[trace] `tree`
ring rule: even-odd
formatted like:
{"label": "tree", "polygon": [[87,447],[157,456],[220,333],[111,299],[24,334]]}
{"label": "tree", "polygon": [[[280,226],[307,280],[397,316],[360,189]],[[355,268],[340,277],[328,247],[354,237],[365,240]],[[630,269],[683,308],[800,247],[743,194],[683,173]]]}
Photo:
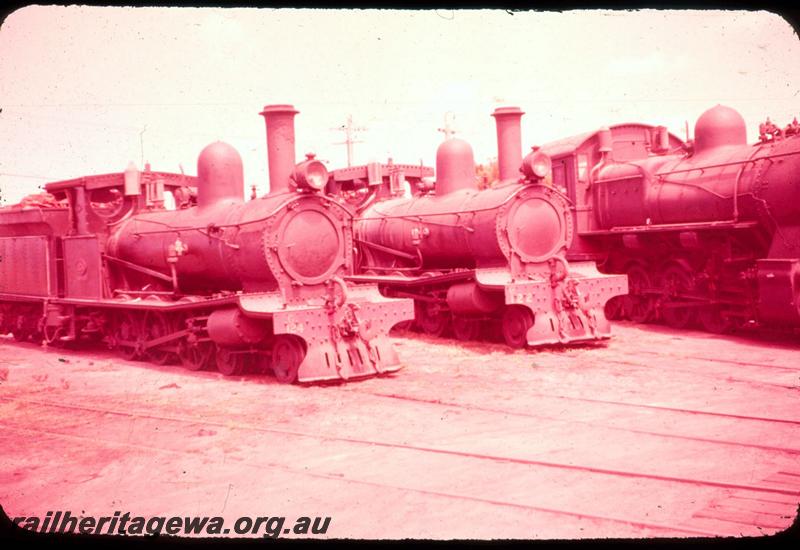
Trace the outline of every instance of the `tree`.
{"label": "tree", "polygon": [[498,163],[496,158],[488,159],[487,164],[480,164],[476,165],[476,172],[478,187],[480,189],[484,189],[490,187],[492,183],[499,179],[499,170]]}

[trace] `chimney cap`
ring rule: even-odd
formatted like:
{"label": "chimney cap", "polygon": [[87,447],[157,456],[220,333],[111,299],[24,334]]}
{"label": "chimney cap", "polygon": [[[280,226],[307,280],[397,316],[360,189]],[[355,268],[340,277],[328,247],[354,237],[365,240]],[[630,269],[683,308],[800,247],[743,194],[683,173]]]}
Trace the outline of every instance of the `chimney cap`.
{"label": "chimney cap", "polygon": [[297,114],[300,112],[295,109],[293,105],[289,104],[273,104],[264,106],[263,111],[260,113],[261,115],[275,113],[284,113],[288,112],[290,113]]}
{"label": "chimney cap", "polygon": [[521,115],[525,114],[519,107],[513,106],[507,106],[503,107],[497,107],[491,116],[512,115]]}

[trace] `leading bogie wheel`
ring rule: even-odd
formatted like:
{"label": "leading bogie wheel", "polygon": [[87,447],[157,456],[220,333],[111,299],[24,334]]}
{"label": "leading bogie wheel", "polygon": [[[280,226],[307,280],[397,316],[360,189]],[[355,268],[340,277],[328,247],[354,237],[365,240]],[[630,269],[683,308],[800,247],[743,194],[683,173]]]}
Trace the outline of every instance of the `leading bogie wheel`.
{"label": "leading bogie wheel", "polygon": [[282,334],[276,336],[272,347],[271,356],[271,365],[274,376],[279,382],[289,384],[296,382],[298,375],[299,368],[305,357],[306,351],[304,344],[300,338],[295,336]]}
{"label": "leading bogie wheel", "polygon": [[517,304],[506,306],[502,321],[502,331],[505,342],[512,348],[524,348],[527,344],[527,332],[534,324],[534,314],[530,309],[522,305]]}
{"label": "leading bogie wheel", "polygon": [[450,316],[440,303],[427,301],[415,301],[415,314],[417,322],[424,332],[433,336],[442,336],[448,328],[450,320]]}

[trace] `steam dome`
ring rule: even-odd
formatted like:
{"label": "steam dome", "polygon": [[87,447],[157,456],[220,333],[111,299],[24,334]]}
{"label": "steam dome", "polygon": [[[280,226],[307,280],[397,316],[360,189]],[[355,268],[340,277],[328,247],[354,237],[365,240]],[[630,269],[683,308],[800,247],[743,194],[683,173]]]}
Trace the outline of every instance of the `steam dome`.
{"label": "steam dome", "polygon": [[443,195],[461,189],[468,189],[475,188],[475,165],[472,147],[464,140],[453,138],[445,141],[437,148],[436,161],[436,195]]}
{"label": "steam dome", "polygon": [[202,207],[210,205],[222,199],[232,199],[243,200],[243,169],[242,160],[236,149],[227,143],[218,141],[209,145],[202,150],[197,160],[198,189],[198,206]]}
{"label": "steam dome", "polygon": [[743,118],[736,110],[722,105],[718,105],[702,113],[695,125],[695,151],[701,151],[722,146],[746,144],[746,126]]}

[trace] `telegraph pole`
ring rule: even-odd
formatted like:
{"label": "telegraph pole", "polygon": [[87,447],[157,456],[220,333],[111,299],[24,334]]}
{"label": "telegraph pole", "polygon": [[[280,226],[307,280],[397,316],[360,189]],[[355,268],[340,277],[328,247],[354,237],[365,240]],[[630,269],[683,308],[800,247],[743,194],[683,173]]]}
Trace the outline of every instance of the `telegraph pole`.
{"label": "telegraph pole", "polygon": [[437,131],[444,133],[445,137],[445,141],[451,139],[456,132],[452,125],[454,114],[451,110],[445,113],[445,123],[444,128],[438,128]]}
{"label": "telegraph pole", "polygon": [[147,127],[146,123],[143,128],[139,134],[140,140],[141,161],[140,165],[143,166],[144,164],[143,141],[143,136],[146,131]]}
{"label": "telegraph pole", "polygon": [[358,143],[363,143],[363,140],[355,140],[355,133],[368,130],[364,127],[353,127],[352,115],[348,115],[346,125],[343,125],[337,128],[333,128],[330,130],[340,131],[344,131],[346,136],[345,141],[334,143],[337,144],[347,144],[347,166],[351,168],[353,159],[353,144]]}

